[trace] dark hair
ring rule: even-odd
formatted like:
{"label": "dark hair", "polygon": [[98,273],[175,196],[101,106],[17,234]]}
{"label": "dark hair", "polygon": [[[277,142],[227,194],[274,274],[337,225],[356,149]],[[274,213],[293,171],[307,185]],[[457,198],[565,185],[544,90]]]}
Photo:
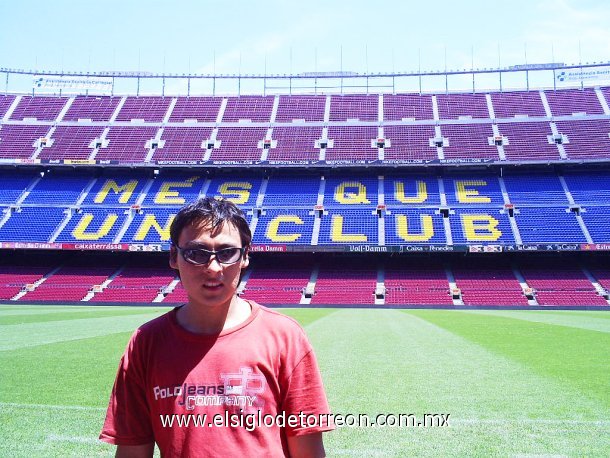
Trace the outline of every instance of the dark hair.
{"label": "dark hair", "polygon": [[227,222],[233,224],[237,229],[240,235],[242,247],[249,247],[252,237],[251,231],[243,213],[235,204],[228,200],[209,197],[203,197],[181,208],[171,224],[170,231],[170,236],[172,244],[178,246],[180,236],[184,228],[190,225],[203,223],[212,230],[220,227]]}

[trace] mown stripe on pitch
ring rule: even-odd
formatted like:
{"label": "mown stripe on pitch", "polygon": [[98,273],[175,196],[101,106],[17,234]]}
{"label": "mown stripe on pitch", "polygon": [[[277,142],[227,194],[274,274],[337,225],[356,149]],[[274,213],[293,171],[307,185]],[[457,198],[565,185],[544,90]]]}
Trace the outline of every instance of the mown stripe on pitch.
{"label": "mown stripe on pitch", "polygon": [[278,312],[291,317],[295,319],[306,329],[312,323],[333,313],[339,309],[327,308],[281,308],[279,309],[274,309]]}
{"label": "mown stripe on pitch", "polygon": [[98,411],[102,411],[104,412],[108,409],[105,407],[83,406],[79,405],[64,405],[42,404],[16,403],[6,402],[0,402],[0,408],[6,408],[23,409],[30,410],[28,409],[38,410],[42,409],[51,410],[75,410]]}
{"label": "mown stripe on pitch", "polygon": [[[463,310],[463,312],[484,315],[499,316],[538,323],[542,323],[550,325],[564,326],[594,331],[610,333],[610,319],[603,319],[593,316],[578,314],[565,313],[546,311],[539,313],[535,311],[492,310]],[[610,312],[607,316],[610,318]]]}
{"label": "mown stripe on pitch", "polygon": [[[85,302],[82,306],[64,305],[27,305],[25,304],[18,307],[0,304],[0,316],[25,315],[33,315],[59,313],[65,313],[67,312],[74,313],[96,311],[117,311],[117,312],[129,310],[146,310],[150,313],[151,309],[150,306],[102,306],[86,305]],[[160,303],[159,308],[168,307]]]}
{"label": "mown stripe on pitch", "polygon": [[8,325],[0,326],[0,351],[3,351],[67,341],[83,339],[125,332],[134,330],[143,323],[166,311],[131,316],[79,319],[38,323],[30,323],[19,325]]}
{"label": "mown stripe on pitch", "polygon": [[545,448],[540,449],[536,438],[526,432],[533,427],[520,420],[527,419],[606,422],[610,412],[596,400],[584,397],[580,391],[555,379],[539,375],[530,368],[416,316],[393,310],[341,310],[311,324],[307,329],[317,354],[332,410],[336,413],[397,413],[450,413],[452,417],[504,421],[501,425],[467,425],[463,428],[403,429],[342,429],[328,435],[329,451],[378,447],[389,455],[412,454],[477,454],[504,453],[508,450],[523,453],[534,451],[548,453],[599,451],[594,440],[607,429],[604,424],[588,423],[578,430],[578,434],[565,435],[565,424],[544,423],[544,430],[550,441]]}
{"label": "mown stripe on pitch", "polygon": [[74,312],[67,306],[62,313],[55,312],[51,313],[45,313],[41,310],[39,314],[17,315],[6,315],[0,314],[0,326],[12,326],[31,323],[42,323],[56,321],[66,321],[70,320],[92,318],[117,317],[117,320],[124,316],[144,315],[148,315],[152,312],[155,312],[160,309],[152,309],[149,307],[134,307],[127,309],[120,309],[114,310],[110,309],[102,310],[96,310],[94,306],[87,310]]}
{"label": "mown stripe on pitch", "polygon": [[603,404],[606,409],[610,412],[610,391],[608,387],[608,374],[610,374],[610,333],[529,321],[492,314],[474,314],[469,311],[438,311],[418,310],[405,312],[417,316],[483,347],[499,355],[509,358],[542,376],[552,378],[561,383],[570,385],[580,390],[583,395],[595,398]]}

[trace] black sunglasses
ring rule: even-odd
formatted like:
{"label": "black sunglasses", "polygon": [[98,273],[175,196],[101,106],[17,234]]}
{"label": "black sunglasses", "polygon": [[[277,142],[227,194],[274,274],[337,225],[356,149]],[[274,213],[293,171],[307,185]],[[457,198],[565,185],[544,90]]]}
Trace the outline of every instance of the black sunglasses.
{"label": "black sunglasses", "polygon": [[216,251],[212,251],[201,248],[182,248],[177,245],[174,245],[185,261],[195,265],[204,265],[209,263],[212,256],[215,256],[216,260],[221,264],[233,264],[239,261],[242,257],[246,247],[232,247],[221,249]]}

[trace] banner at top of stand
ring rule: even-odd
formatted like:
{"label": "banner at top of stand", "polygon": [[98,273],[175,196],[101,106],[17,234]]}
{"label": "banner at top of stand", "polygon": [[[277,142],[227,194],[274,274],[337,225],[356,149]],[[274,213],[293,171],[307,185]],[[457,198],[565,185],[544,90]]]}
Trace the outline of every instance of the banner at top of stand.
{"label": "banner at top of stand", "polygon": [[610,66],[602,66],[604,67],[586,68],[579,69],[581,68],[568,69],[557,72],[555,77],[557,84],[562,85],[562,84],[567,85],[583,82],[595,82],[610,81]]}
{"label": "banner at top of stand", "polygon": [[66,76],[57,76],[35,75],[33,79],[33,90],[40,92],[56,92],[59,90],[75,91],[90,90],[95,90],[96,93],[103,93],[112,94],[113,80],[111,77],[98,77]]}

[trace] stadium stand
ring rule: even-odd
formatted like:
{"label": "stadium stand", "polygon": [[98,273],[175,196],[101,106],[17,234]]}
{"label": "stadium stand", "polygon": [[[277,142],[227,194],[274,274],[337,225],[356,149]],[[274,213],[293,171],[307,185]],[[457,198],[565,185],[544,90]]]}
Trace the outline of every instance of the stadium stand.
{"label": "stadium stand", "polygon": [[270,261],[265,259],[257,260],[254,254],[256,267],[251,269],[242,297],[260,302],[266,302],[272,304],[298,304],[309,281],[314,267],[312,258],[308,256],[293,256],[283,261]]}
{"label": "stadium stand", "polygon": [[491,118],[487,105],[485,94],[438,94],[437,101],[440,119],[473,119],[482,118]]}
{"label": "stadium stand", "polygon": [[1,94],[0,97],[0,118],[4,117],[4,116],[13,103],[15,99],[15,96],[11,95]]}
{"label": "stadium stand", "polygon": [[563,205],[567,206],[569,202],[558,175],[549,173],[521,173],[509,172],[503,175],[503,180],[511,203],[521,206],[535,206],[541,204],[541,196],[544,196],[544,205]]}
{"label": "stadium stand", "polygon": [[[377,266],[364,263],[357,265],[349,260],[329,259],[327,263],[320,268],[315,286],[315,291],[311,303],[314,304],[372,304],[377,278]],[[349,288],[345,287],[349,284]]]}
{"label": "stadium stand", "polygon": [[116,237],[120,229],[126,220],[125,212],[115,209],[109,209],[89,207],[81,207],[70,216],[65,226],[54,240],[56,242],[71,242],[75,243],[87,241],[93,241],[97,243],[111,243]]}
{"label": "stadium stand", "polygon": [[268,151],[267,160],[302,160],[315,161],[319,159],[320,153],[319,147],[316,147],[316,143],[321,140],[322,132],[322,127],[275,127],[273,130],[273,139],[277,141],[276,147],[271,146]]}
{"label": "stadium stand", "polygon": [[100,147],[94,159],[102,161],[106,160],[110,161],[143,163],[145,160],[150,150],[150,142],[155,136],[158,130],[156,127],[149,127],[114,126],[109,129],[106,137],[108,145]]}
{"label": "stadium stand", "polygon": [[159,122],[163,121],[171,102],[171,98],[158,97],[154,96],[148,97],[127,97],[116,118],[117,121],[135,121],[139,120],[145,122]]}
{"label": "stadium stand", "polygon": [[247,174],[241,175],[237,177],[217,177],[209,179],[209,186],[207,190],[207,195],[218,197],[228,198],[243,209],[247,211],[255,206],[263,183],[262,179],[254,175]]}
{"label": "stadium stand", "polygon": [[57,159],[89,159],[92,154],[95,147],[95,140],[99,138],[102,134],[104,129],[102,126],[60,126],[54,131],[52,136],[53,142],[49,147],[44,147],[38,157],[41,159],[46,159],[50,160]]}
{"label": "stadium stand", "polygon": [[169,122],[215,122],[217,118],[223,99],[216,97],[179,97],[172,111]]}
{"label": "stadium stand", "polygon": [[419,258],[415,258],[410,262],[404,262],[403,260],[393,259],[386,263],[384,283],[385,287],[385,304],[428,305],[453,305],[448,279],[444,268],[438,262]]}
{"label": "stadium stand", "polygon": [[[272,303],[495,306],[608,305],[609,276],[604,255],[582,261],[583,270],[571,260],[519,258],[522,251],[605,251],[610,249],[610,113],[606,113],[610,88],[587,88],[479,93],[286,95],[193,97],[0,95],[0,248],[9,250],[34,249],[168,251],[170,223],[181,205],[203,195],[229,198],[243,209],[253,230],[256,260],[243,281],[243,296]],[[1,266],[0,281],[2,300],[121,302],[183,302],[187,295],[162,255],[147,266],[136,255],[107,265],[72,265],[59,257],[51,267]],[[484,253],[490,258],[453,258],[447,252]],[[424,258],[409,252],[428,252]]]}
{"label": "stadium stand", "polygon": [[153,161],[178,161],[201,160],[205,158],[208,142],[212,133],[212,128],[208,127],[195,128],[173,127],[166,127],[161,136],[162,147],[156,148],[152,158]]}
{"label": "stadium stand", "polygon": [[65,219],[65,210],[57,207],[49,207],[37,206],[35,207],[23,207],[15,209],[10,216],[0,228],[0,240],[20,242],[24,241],[35,242],[48,242],[61,222]]}
{"label": "stadium stand", "polygon": [[536,243],[587,243],[586,238],[574,212],[565,207],[521,207],[515,218],[523,242],[527,244]]}
{"label": "stadium stand", "polygon": [[610,158],[610,152],[610,122],[601,118],[600,120],[587,120],[557,121],[556,123],[558,130],[562,135],[561,140],[569,159],[587,159]]}
{"label": "stadium stand", "polygon": [[101,292],[95,294],[92,300],[102,302],[132,302],[136,300],[139,302],[152,302],[161,293],[162,289],[170,284],[175,275],[167,268],[155,267],[151,267],[144,265],[130,265],[121,269],[119,273],[115,276]]}
{"label": "stadium stand", "polygon": [[592,243],[605,244],[610,238],[610,226],[608,222],[610,218],[610,206],[607,205],[603,206],[591,206],[581,209],[580,215],[589,234],[590,234]]}
{"label": "stadium stand", "polygon": [[333,140],[333,146],[326,149],[326,160],[333,160],[337,161],[344,160],[378,160],[378,149],[371,144],[372,140],[377,138],[378,129],[374,127],[338,126],[328,127],[328,136],[329,140]]}
{"label": "stadium stand", "polygon": [[47,267],[36,267],[31,265],[27,266],[11,265],[6,266],[0,266],[0,300],[10,300],[29,285],[33,287],[34,282],[41,279],[50,269]]}
{"label": "stadium stand", "polygon": [[267,132],[267,128],[253,127],[223,127],[218,129],[218,131],[216,139],[220,141],[220,147],[213,149],[210,158],[212,160],[216,160],[233,161],[237,160],[242,161],[256,161],[260,160],[263,150],[263,142]]}
{"label": "stadium stand", "polygon": [[38,125],[34,126],[28,125],[17,125],[5,124],[0,126],[0,158],[7,159],[30,159],[39,148],[43,138],[45,144],[49,138],[45,137],[49,130],[49,126],[43,125]]}
{"label": "stadium stand", "polygon": [[[22,233],[19,239],[37,242],[72,242],[87,241],[125,243],[163,243],[168,241],[168,226],[180,205],[204,195],[230,198],[244,209],[252,222],[256,221],[255,243],[293,242],[297,245],[325,245],[359,243],[378,245],[399,245],[406,242],[447,245],[466,245],[477,242],[493,242],[501,245],[561,243],[607,243],[607,202],[587,196],[587,189],[579,189],[585,175],[569,174],[565,177],[549,173],[513,173],[502,176],[491,174],[452,172],[440,180],[423,175],[375,177],[369,176],[280,175],[267,178],[240,174],[210,178],[182,173],[163,173],[152,178],[124,172],[94,177],[90,175],[52,171],[39,178],[22,172],[5,180],[5,189],[0,195],[0,204],[5,205],[0,232],[3,241],[11,241],[9,233],[18,232],[19,225],[34,218],[38,208],[49,217],[35,231]],[[601,182],[595,192],[603,199],[607,191],[610,173],[597,172],[592,179]]]}
{"label": "stadium stand", "polygon": [[516,91],[514,92],[493,92],[490,94],[496,118],[513,118],[536,117],[546,117],[545,109],[538,91]]}
{"label": "stadium stand", "polygon": [[62,121],[74,121],[89,120],[92,122],[105,122],[110,121],[121,99],[120,97],[98,96],[77,96],[64,116]]}
{"label": "stadium stand", "polygon": [[485,158],[498,159],[498,150],[496,145],[490,142],[494,134],[491,124],[448,124],[441,127],[442,136],[448,138],[448,143],[443,148],[445,158],[461,158],[465,157],[472,158]]}
{"label": "stadium stand", "polygon": [[563,176],[571,195],[577,204],[599,205],[605,202],[610,202],[610,172],[593,170],[588,172],[572,171],[566,172]]}
{"label": "stadium stand", "polygon": [[330,121],[348,121],[352,120],[363,121],[377,121],[379,112],[378,107],[378,96],[374,95],[352,94],[343,94],[341,95],[335,95],[331,96]]}
{"label": "stadium stand", "polygon": [[477,259],[475,266],[472,262],[454,262],[451,269],[457,286],[460,290],[462,300],[465,305],[478,306],[519,305],[528,307],[528,301],[512,269],[506,262],[496,260],[492,262],[484,259]]}
{"label": "stadium stand", "polygon": [[287,203],[290,203],[289,208],[302,208],[313,209],[317,202],[320,185],[320,178],[316,176],[296,175],[284,176],[275,176],[269,180],[263,202],[263,207],[268,208],[273,208],[275,207],[284,208],[288,207]]}
{"label": "stadium stand", "polygon": [[[484,158],[495,162],[541,160],[597,159],[607,155],[610,127],[597,93],[593,89],[565,90],[553,91],[505,92],[425,95],[411,94],[351,94],[326,96],[316,95],[216,97],[111,97],[78,96],[73,98],[41,96],[21,96],[9,119],[3,121],[0,142],[0,157],[51,160],[81,160],[87,156],[89,160],[131,163],[175,161],[194,161],[318,160],[317,153],[323,150],[324,160],[359,161],[435,160]],[[71,143],[76,135],[83,143],[88,134],[78,135],[79,128],[94,129],[90,122],[101,123],[94,127],[104,131],[85,144],[92,157],[83,152],[77,155],[64,145]],[[16,100],[13,96],[3,96],[0,109],[7,112]],[[288,132],[302,140],[288,143]],[[285,131],[288,126],[302,129],[295,131]],[[433,118],[435,106],[438,112],[438,119]],[[550,116],[562,116],[556,121]],[[266,138],[270,144],[260,144]],[[607,94],[606,87],[599,94]],[[259,127],[262,122],[269,128]]]}
{"label": "stadium stand", "polygon": [[36,183],[34,187],[30,189],[29,193],[23,201],[24,204],[47,205],[66,205],[75,204],[87,186],[91,181],[92,177],[85,174],[81,174],[75,175],[63,173],[54,173],[46,176]]}
{"label": "stadium stand", "polygon": [[0,183],[2,184],[0,187],[0,205],[3,205],[16,203],[17,199],[21,196],[34,179],[35,176],[33,172],[22,171],[14,172],[0,171]]}
{"label": "stadium stand", "polygon": [[22,96],[17,106],[10,117],[11,120],[30,121],[55,121],[64,107],[68,99],[64,97],[48,97]]}
{"label": "stadium stand", "polygon": [[132,171],[117,171],[113,170],[96,178],[93,185],[86,195],[82,203],[83,206],[92,206],[96,205],[103,206],[122,207],[126,208],[135,204],[141,193],[143,193],[146,185],[150,179],[143,174]]}
{"label": "stadium stand", "polygon": [[550,270],[547,265],[543,266],[535,265],[520,268],[529,286],[535,290],[536,300],[541,305],[566,305],[577,306],[585,304],[600,305],[608,305],[608,302],[596,292],[591,283],[586,277],[582,270],[561,266],[555,266]]}
{"label": "stadium stand", "polygon": [[514,161],[543,160],[559,160],[560,156],[557,146],[550,139],[553,133],[548,122],[511,122],[499,124],[499,130],[502,136],[507,138],[507,142],[503,147],[507,159]]}
{"label": "stadium stand", "polygon": [[117,270],[115,266],[104,266],[98,267],[90,266],[86,263],[79,265],[63,266],[33,290],[27,293],[18,300],[23,302],[34,301],[52,301],[59,302],[84,300],[93,287],[102,283]]}
{"label": "stadium stand", "polygon": [[411,120],[415,121],[424,120],[430,120],[434,119],[432,100],[432,96],[413,94],[388,94],[383,97],[384,103],[384,120],[389,121]]}
{"label": "stadium stand", "polygon": [[243,96],[239,97],[228,97],[226,107],[222,120],[225,122],[238,122],[241,120],[249,120],[252,122],[270,122],[271,115],[274,102],[274,97],[270,96]]}
{"label": "stadium stand", "polygon": [[257,243],[265,243],[269,244],[280,243],[286,245],[312,245],[314,231],[315,221],[314,211],[295,208],[285,209],[286,208],[277,209],[271,208],[263,211],[258,218],[256,227],[253,233],[253,240]]}
{"label": "stadium stand", "polygon": [[604,114],[603,109],[592,87],[583,89],[565,89],[558,91],[546,91],[544,92],[553,116],[568,116],[577,114],[600,115]]}
{"label": "stadium stand", "polygon": [[324,121],[324,116],[326,101],[326,96],[310,96],[300,95],[290,96],[280,95],[278,109],[275,121],[279,123],[286,122],[292,122],[296,120],[301,120],[305,122],[319,122]]}
{"label": "stadium stand", "polygon": [[178,283],[172,291],[168,294],[164,298],[163,302],[169,304],[182,304],[188,302],[188,296],[186,292],[181,283]]}
{"label": "stadium stand", "polygon": [[415,126],[407,125],[392,125],[384,127],[385,138],[390,140],[390,144],[384,147],[384,160],[434,160],[439,158],[435,145],[431,145],[431,140],[435,138],[435,131],[434,126],[428,125]]}

